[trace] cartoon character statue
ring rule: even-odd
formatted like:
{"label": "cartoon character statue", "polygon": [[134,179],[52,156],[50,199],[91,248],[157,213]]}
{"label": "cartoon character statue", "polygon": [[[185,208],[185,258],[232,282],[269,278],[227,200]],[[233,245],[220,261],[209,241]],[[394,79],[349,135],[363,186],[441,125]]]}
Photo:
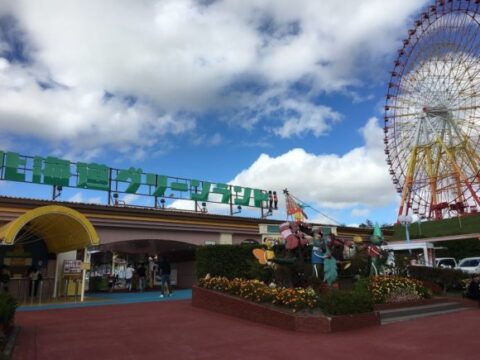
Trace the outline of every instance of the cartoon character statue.
{"label": "cartoon character statue", "polygon": [[273,264],[272,260],[274,259],[275,255],[273,249],[274,244],[275,246],[275,242],[271,239],[267,238],[264,242],[266,249],[258,248],[252,250],[253,255],[256,257],[260,264],[265,265],[273,266]]}
{"label": "cartoon character statue", "polygon": [[323,266],[324,260],[327,256],[326,252],[326,248],[324,244],[322,239],[323,235],[320,229],[314,232],[314,235],[311,254],[311,261],[315,274],[315,276],[317,279],[319,275],[318,271],[318,267]]}
{"label": "cartoon character statue", "polygon": [[286,249],[290,251],[294,251],[300,247],[304,247],[308,242],[305,231],[311,231],[308,225],[304,223],[300,222],[286,222],[279,225],[281,235],[285,242]]}
{"label": "cartoon character statue", "polygon": [[325,227],[322,238],[326,251],[326,255],[324,259],[324,281],[330,286],[335,282],[338,276],[337,265],[337,259],[333,256],[334,244],[334,237],[333,233],[329,231],[327,232]]}
{"label": "cartoon character statue", "polygon": [[386,255],[385,252],[381,249],[381,245],[384,244],[384,238],[379,225],[375,222],[373,233],[370,237],[367,247],[369,258],[370,275],[376,275],[383,274],[383,270],[382,263],[385,259]]}

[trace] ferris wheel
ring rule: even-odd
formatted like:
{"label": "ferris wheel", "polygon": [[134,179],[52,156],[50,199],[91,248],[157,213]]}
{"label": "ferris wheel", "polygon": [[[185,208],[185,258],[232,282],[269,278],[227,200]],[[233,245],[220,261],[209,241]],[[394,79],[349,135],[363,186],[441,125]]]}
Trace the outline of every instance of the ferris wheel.
{"label": "ferris wheel", "polygon": [[437,219],[477,212],[480,207],[480,145],[479,141],[480,129],[480,0],[437,0],[434,5],[427,8],[415,22],[395,60],[386,96],[384,137],[385,149],[389,171],[401,199],[398,215],[417,214],[420,218]]}

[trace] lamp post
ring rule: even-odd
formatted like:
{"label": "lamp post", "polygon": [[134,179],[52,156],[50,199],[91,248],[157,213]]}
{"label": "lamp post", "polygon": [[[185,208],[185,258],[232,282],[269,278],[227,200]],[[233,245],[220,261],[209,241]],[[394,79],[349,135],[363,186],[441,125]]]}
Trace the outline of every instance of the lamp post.
{"label": "lamp post", "polygon": [[406,236],[406,240],[408,244],[410,241],[409,230],[409,226],[412,222],[412,220],[413,220],[411,215],[401,215],[398,217],[398,221],[404,226],[405,226]]}
{"label": "lamp post", "polygon": [[58,185],[54,185],[53,188],[52,200],[56,200],[61,195],[63,188],[62,186]]}
{"label": "lamp post", "polygon": [[237,209],[236,211],[232,211],[231,209],[231,215],[232,215],[236,214],[241,213],[242,209],[243,208],[239,205],[238,204]]}

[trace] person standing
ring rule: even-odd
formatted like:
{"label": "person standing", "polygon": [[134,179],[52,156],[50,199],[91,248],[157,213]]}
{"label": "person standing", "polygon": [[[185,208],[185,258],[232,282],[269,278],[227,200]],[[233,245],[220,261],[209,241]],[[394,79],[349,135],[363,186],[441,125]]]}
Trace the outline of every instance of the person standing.
{"label": "person standing", "polygon": [[132,287],[132,281],[134,270],[134,269],[130,263],[126,268],[125,273],[126,286],[129,291],[131,291]]}
{"label": "person standing", "polygon": [[474,274],[476,275],[473,275],[470,283],[467,289],[466,297],[475,300],[480,300],[480,275],[478,274]]}
{"label": "person standing", "polygon": [[7,292],[8,292],[8,286],[10,279],[10,273],[7,266],[6,265],[2,265],[1,267],[0,274],[0,293]]}
{"label": "person standing", "polygon": [[29,291],[29,296],[36,297],[39,283],[42,279],[42,276],[40,271],[35,267],[31,267],[28,272],[29,284],[30,282]]}
{"label": "person standing", "polygon": [[146,270],[142,262],[137,269],[137,273],[139,282],[139,289],[142,293],[144,291],[146,283]]}
{"label": "person standing", "polygon": [[153,289],[155,285],[155,278],[157,271],[157,265],[154,261],[152,257],[149,257],[148,260],[148,277],[149,287]]}
{"label": "person standing", "polygon": [[169,262],[165,257],[161,257],[161,259],[158,265],[158,269],[161,277],[161,293],[160,298],[162,298],[166,295],[168,296],[172,296],[171,285],[170,281],[171,267]]}

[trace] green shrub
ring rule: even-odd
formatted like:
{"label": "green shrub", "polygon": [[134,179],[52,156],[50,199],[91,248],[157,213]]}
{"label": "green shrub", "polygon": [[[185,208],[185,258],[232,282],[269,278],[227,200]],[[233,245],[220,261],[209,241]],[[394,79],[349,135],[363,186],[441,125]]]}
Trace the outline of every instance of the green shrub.
{"label": "green shrub", "polygon": [[97,276],[93,277],[90,277],[88,287],[89,287],[89,291],[93,292],[102,291],[108,291],[109,289],[108,279],[105,278],[101,276]]}
{"label": "green shrub", "polygon": [[365,249],[357,251],[349,260],[351,265],[346,269],[340,266],[338,270],[339,274],[339,277],[368,276],[369,270],[369,260],[368,253]]}
{"label": "green shrub", "polygon": [[466,274],[459,270],[454,269],[442,268],[436,268],[420,266],[410,266],[408,270],[411,277],[419,280],[433,283],[437,284],[443,288],[444,292],[448,289],[462,289],[462,280],[468,277]]}
{"label": "green shrub", "polygon": [[436,243],[436,246],[443,248],[443,249],[436,250],[436,257],[453,257],[459,260],[467,257],[478,256],[480,253],[480,241],[476,238],[474,239],[467,239],[463,240],[447,241]]}
{"label": "green shrub", "polygon": [[196,272],[197,278],[202,278],[209,274],[212,276],[223,276],[229,279],[239,278],[252,279],[263,279],[265,274],[262,266],[253,255],[252,250],[256,248],[261,248],[261,245],[210,245],[198,247],[196,251]]}
{"label": "green shrub", "polygon": [[17,302],[10,294],[6,293],[2,293],[0,296],[0,323],[1,327],[6,328],[12,324],[17,306]]}
{"label": "green shrub", "polygon": [[319,306],[325,314],[332,315],[340,315],[364,313],[373,311],[373,306],[374,306],[372,298],[369,292],[361,289],[356,289],[352,291],[334,291],[321,295],[319,301]]}

